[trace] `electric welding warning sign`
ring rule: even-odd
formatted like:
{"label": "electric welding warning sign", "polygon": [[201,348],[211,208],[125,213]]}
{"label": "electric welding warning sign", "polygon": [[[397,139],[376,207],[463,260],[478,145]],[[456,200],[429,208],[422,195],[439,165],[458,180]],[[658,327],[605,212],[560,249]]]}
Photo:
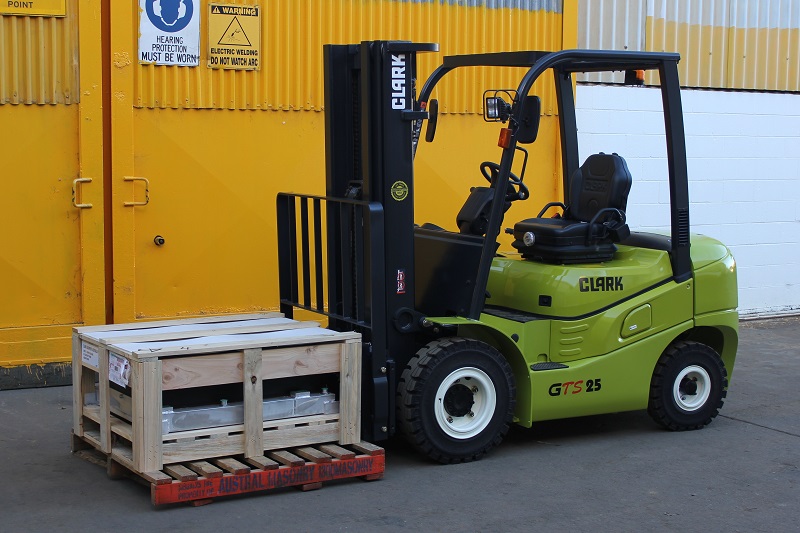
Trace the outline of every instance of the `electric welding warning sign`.
{"label": "electric welding warning sign", "polygon": [[229,4],[209,4],[209,59],[208,64],[209,68],[248,70],[259,70],[261,65],[261,22],[259,6],[245,6]]}

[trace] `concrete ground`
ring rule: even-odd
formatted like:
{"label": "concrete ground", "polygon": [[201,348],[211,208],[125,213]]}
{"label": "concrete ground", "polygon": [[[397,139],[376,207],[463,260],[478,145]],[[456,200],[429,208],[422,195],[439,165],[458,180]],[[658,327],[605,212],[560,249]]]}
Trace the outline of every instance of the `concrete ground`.
{"label": "concrete ground", "polygon": [[104,469],[72,455],[69,448],[72,413],[70,387],[0,392],[0,531],[259,531],[632,531],[770,531],[800,531],[800,319],[787,318],[742,323],[740,350],[728,397],[719,417],[703,431],[672,433],[659,429],[643,412],[581,418],[537,425],[531,430],[514,429],[504,443],[484,460],[464,465],[442,466],[428,463],[398,442],[388,444],[386,478],[371,483],[354,480],[331,483],[318,491],[303,493],[290,488],[275,493],[221,500],[203,507],[178,506],[153,510],[148,489],[128,479],[111,481]]}

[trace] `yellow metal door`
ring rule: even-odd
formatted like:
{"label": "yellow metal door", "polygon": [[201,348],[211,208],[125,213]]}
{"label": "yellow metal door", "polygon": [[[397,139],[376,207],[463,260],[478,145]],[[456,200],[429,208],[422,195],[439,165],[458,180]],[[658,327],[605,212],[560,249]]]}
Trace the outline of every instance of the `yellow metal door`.
{"label": "yellow metal door", "polygon": [[[72,326],[105,322],[103,241],[104,237],[100,33],[99,17],[86,17],[79,26],[78,0],[68,0],[62,16],[0,15],[0,159],[2,166],[3,205],[0,209],[0,224],[3,229],[3,244],[0,248],[0,285],[3,294],[0,309],[0,389],[25,385],[69,382],[70,339]],[[80,1],[80,10],[99,13],[98,1]]]}
{"label": "yellow metal door", "polygon": [[[270,113],[133,108],[120,103],[115,114],[115,155],[113,164],[114,264],[114,321],[119,323],[152,318],[256,311],[278,308],[276,261],[275,197],[283,179],[309,180],[304,190],[324,188],[322,150],[317,150],[306,159],[289,161],[282,154],[293,151],[287,139],[313,147],[323,147],[323,117],[291,117],[284,126],[285,136],[268,140],[267,131],[280,117]],[[252,120],[243,121],[241,113],[253,113]],[[122,136],[118,126],[126,124]]]}
{"label": "yellow metal door", "polygon": [[[320,114],[279,113],[247,107],[242,93],[219,90],[219,79],[243,92],[246,72],[224,71],[211,78],[204,51],[198,67],[139,64],[137,35],[141,17],[148,16],[135,1],[111,5],[112,35],[112,209],[113,223],[114,323],[162,317],[190,316],[276,309],[278,305],[276,264],[275,195],[280,189],[299,187],[310,192],[324,191],[324,117]],[[208,3],[199,1],[192,14],[201,17],[201,36],[207,31]]]}

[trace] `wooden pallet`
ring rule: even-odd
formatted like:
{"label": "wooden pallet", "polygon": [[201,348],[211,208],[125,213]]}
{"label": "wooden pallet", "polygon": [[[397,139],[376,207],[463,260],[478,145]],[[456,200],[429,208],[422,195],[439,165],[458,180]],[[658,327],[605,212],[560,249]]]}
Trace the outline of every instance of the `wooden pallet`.
{"label": "wooden pallet", "polygon": [[[199,505],[210,503],[217,498],[256,492],[266,492],[286,487],[299,487],[302,491],[314,490],[322,487],[323,482],[340,479],[357,478],[369,481],[382,479],[385,468],[385,457],[383,448],[364,442],[342,446],[331,443],[269,452],[264,456],[246,458],[242,456],[217,458],[167,465],[160,471],[139,473],[128,468],[110,455],[104,455],[86,443],[85,449],[75,452],[79,457],[107,468],[108,475],[113,479],[130,476],[150,486],[152,505],[157,506],[180,503]],[[81,447],[82,438],[73,436],[73,449]]]}
{"label": "wooden pallet", "polygon": [[[126,467],[142,475],[162,470],[167,465],[216,457],[260,457],[268,451],[336,441],[342,445],[360,442],[360,396],[361,346],[359,333],[327,331],[314,322],[301,322],[285,319],[280,313],[269,313],[76,328],[73,335],[74,418],[72,433]],[[166,391],[206,387],[240,382],[243,388],[244,424],[162,434],[162,394]],[[338,373],[340,413],[267,421],[262,418],[263,381],[319,375]],[[132,410],[126,417],[115,412],[111,404],[112,394],[120,395],[109,387],[114,378],[111,360],[125,362],[130,370],[128,396],[123,395]],[[98,405],[87,405],[83,397],[95,388],[97,381]]]}

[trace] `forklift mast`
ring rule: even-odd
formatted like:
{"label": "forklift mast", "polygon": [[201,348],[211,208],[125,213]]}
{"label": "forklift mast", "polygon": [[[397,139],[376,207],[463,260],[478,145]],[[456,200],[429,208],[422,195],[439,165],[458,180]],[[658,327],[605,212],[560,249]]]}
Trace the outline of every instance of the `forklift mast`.
{"label": "forklift mast", "polygon": [[[403,366],[416,349],[413,337],[405,334],[415,320],[413,131],[416,121],[427,117],[427,111],[415,109],[416,53],[439,50],[437,44],[396,41],[372,41],[354,45],[325,45],[324,50],[326,150],[326,198],[283,194],[278,197],[278,220],[295,220],[298,203],[300,208],[300,240],[294,222],[279,225],[279,257],[294,263],[280,268],[281,311],[292,317],[294,306],[328,315],[330,329],[360,331],[363,339],[362,430],[366,439],[383,440],[394,432],[394,391],[389,389],[397,382],[397,354],[404,354]],[[317,268],[313,278],[308,264],[312,235]],[[303,249],[302,280],[297,273],[296,243]],[[327,289],[322,278],[322,245],[327,251]],[[326,238],[321,238],[323,203],[327,225]],[[310,209],[314,231],[308,221]],[[322,300],[327,291],[327,308]]]}

